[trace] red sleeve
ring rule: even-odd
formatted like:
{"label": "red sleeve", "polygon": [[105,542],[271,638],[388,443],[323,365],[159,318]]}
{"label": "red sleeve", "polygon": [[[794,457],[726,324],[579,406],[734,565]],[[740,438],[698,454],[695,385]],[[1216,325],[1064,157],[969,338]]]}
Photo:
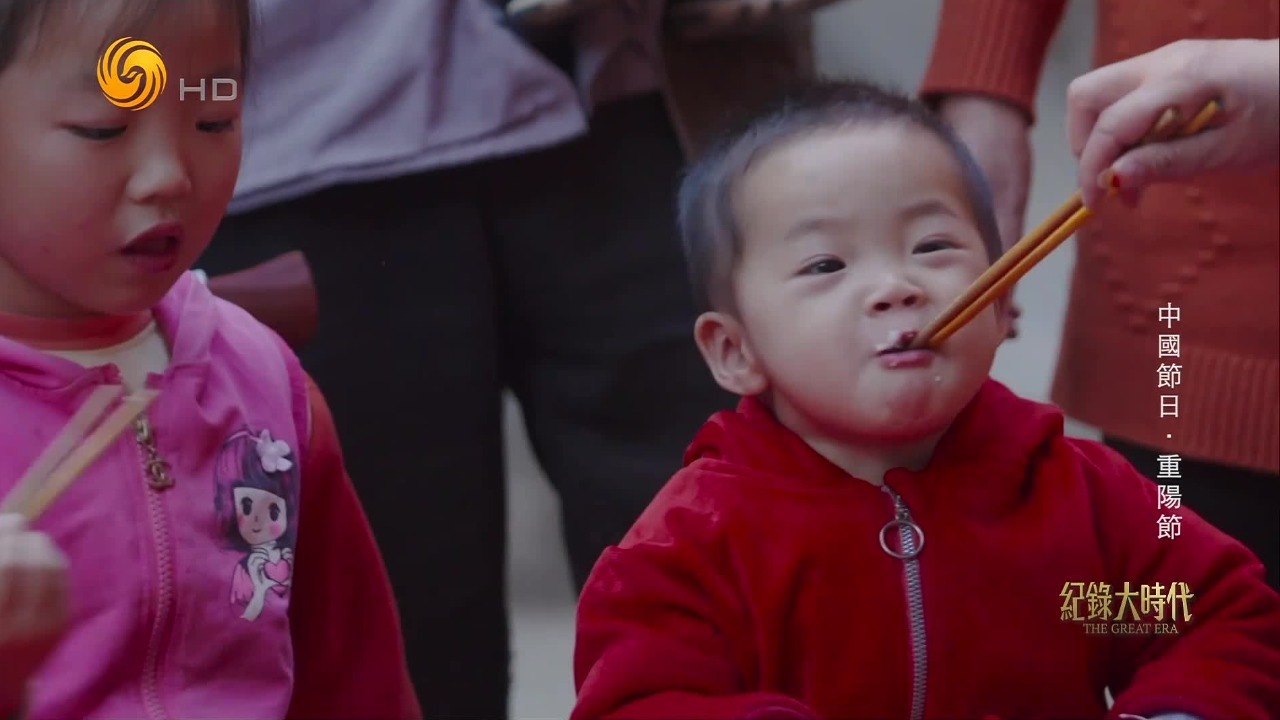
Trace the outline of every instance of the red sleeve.
{"label": "red sleeve", "polygon": [[304,460],[296,570],[291,594],[290,617],[295,663],[295,690],[287,717],[309,719],[420,720],[421,712],[408,675],[397,608],[381,556],[354,489],[344,467],[335,426],[325,400],[309,377],[307,381],[311,412],[311,433]]}
{"label": "red sleeve", "polygon": [[605,550],[579,598],[574,665],[579,698],[571,720],[593,720],[609,718],[645,718],[649,720],[772,720],[817,718],[814,712],[795,700],[775,694],[747,691],[745,677],[751,660],[742,653],[748,642],[737,642],[732,628],[746,626],[743,608],[723,568],[728,565],[717,561],[719,541],[712,521],[706,515],[671,503],[672,485],[662,491],[619,547]]}
{"label": "red sleeve", "polygon": [[953,94],[981,94],[1008,102],[1034,118],[1036,90],[1049,46],[1063,15],[1066,0],[944,0],[932,56],[921,87],[921,94],[926,97]]}
{"label": "red sleeve", "polygon": [[[1099,530],[1111,577],[1113,599],[1128,580],[1131,592],[1146,584],[1185,583],[1192,597],[1187,607],[1192,619],[1184,623],[1179,601],[1178,634],[1156,634],[1113,637],[1112,665],[1108,684],[1116,695],[1110,718],[1126,713],[1146,717],[1179,711],[1203,718],[1271,718],[1280,706],[1280,596],[1266,584],[1262,563],[1243,546],[1186,509],[1158,508],[1157,486],[1107,447],[1089,442],[1083,449],[1099,472]],[[1175,539],[1158,538],[1158,520],[1161,515],[1180,515],[1182,532]],[[1144,620],[1152,616],[1138,608]],[[1166,607],[1165,622],[1172,622]]]}

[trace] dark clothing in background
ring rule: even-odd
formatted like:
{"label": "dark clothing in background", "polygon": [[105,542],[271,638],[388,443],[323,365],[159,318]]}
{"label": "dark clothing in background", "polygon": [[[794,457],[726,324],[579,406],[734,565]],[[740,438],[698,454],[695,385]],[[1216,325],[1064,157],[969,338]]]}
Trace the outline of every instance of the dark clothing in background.
{"label": "dark clothing in background", "polygon": [[604,547],[619,540],[669,476],[679,467],[686,444],[709,415],[733,402],[715,386],[692,340],[694,313],[671,211],[682,153],[659,96],[611,102],[596,113],[589,137],[540,152],[380,182],[342,186],[226,219],[200,267],[213,275],[240,269],[296,247],[305,251],[315,274],[321,304],[319,332],[302,359],[330,400],[350,471],[375,530],[400,603],[409,659],[425,718],[506,718],[510,663],[505,578],[506,515],[501,412],[504,387],[519,398],[535,455],[559,493],[573,575],[579,587]]}
{"label": "dark clothing in background", "polygon": [[[1176,454],[1145,447],[1107,436],[1104,442],[1124,455],[1137,470],[1159,485],[1178,485],[1183,505],[1192,509],[1210,523],[1249,547],[1266,566],[1268,583],[1280,591],[1280,502],[1280,476],[1272,474],[1181,457],[1177,464],[1180,479],[1160,478],[1160,456]],[[1166,509],[1166,514],[1177,515],[1177,509]]]}

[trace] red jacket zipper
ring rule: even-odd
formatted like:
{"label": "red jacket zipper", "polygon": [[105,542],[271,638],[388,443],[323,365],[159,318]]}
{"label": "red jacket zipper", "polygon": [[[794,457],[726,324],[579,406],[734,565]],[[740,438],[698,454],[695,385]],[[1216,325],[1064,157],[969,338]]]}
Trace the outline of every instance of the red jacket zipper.
{"label": "red jacket zipper", "polygon": [[[880,535],[881,548],[888,554],[902,561],[904,569],[904,588],[907,600],[913,674],[910,719],[923,720],[925,703],[927,695],[927,644],[919,560],[925,540],[923,531],[911,516],[910,511],[904,500],[887,485],[882,485],[881,489],[891,497],[896,516],[882,528]],[[896,530],[899,536],[901,550],[893,550],[888,543],[888,534]]]}

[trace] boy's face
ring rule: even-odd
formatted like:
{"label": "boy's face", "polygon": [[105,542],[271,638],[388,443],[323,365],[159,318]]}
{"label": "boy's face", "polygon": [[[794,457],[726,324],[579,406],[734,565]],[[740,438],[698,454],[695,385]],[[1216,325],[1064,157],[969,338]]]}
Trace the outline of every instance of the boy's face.
{"label": "boy's face", "polygon": [[[912,442],[942,431],[974,395],[987,376],[1004,333],[996,308],[989,308],[937,350],[890,354],[881,352],[903,331],[919,330],[965,290],[988,267],[989,259],[967,201],[958,167],[945,145],[925,131],[887,123],[823,132],[791,142],[767,154],[744,176],[734,200],[742,236],[742,253],[733,279],[737,316],[719,315],[699,329],[699,339],[721,383],[742,394],[766,393],[780,419],[802,434],[815,434],[837,442]],[[720,344],[706,342],[721,327]]]}
{"label": "boy's face", "polygon": [[152,307],[206,248],[232,195],[240,161],[239,101],[201,101],[197,91],[180,100],[180,85],[197,86],[200,78],[241,76],[238,30],[232,17],[209,2],[167,7],[135,37],[157,46],[168,72],[168,89],[150,106],[136,112],[115,107],[103,95],[95,74],[108,29],[120,6],[119,1],[85,3],[84,16],[55,10],[41,29],[39,41],[21,49],[13,63],[0,72],[0,311],[37,316],[66,317],[134,312]]}

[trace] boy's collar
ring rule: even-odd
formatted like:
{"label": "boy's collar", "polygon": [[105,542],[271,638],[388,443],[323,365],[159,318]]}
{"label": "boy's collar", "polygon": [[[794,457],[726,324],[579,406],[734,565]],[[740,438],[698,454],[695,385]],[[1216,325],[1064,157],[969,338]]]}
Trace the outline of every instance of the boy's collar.
{"label": "boy's collar", "polygon": [[[925,489],[948,496],[972,496],[975,491],[997,505],[1019,492],[1018,484],[1047,441],[1063,435],[1063,417],[1057,408],[1018,397],[999,382],[988,378],[972,401],[960,413],[940,439],[928,465],[916,474],[899,468],[888,473],[884,483],[912,504]],[[735,412],[718,413],[700,432],[686,455],[686,465],[700,459],[718,460],[773,476],[803,481],[810,488],[850,486],[854,481],[848,474],[815,451],[804,440],[777,421],[771,411],[755,398],[744,398]],[[856,485],[874,489],[870,484],[858,481]]]}

